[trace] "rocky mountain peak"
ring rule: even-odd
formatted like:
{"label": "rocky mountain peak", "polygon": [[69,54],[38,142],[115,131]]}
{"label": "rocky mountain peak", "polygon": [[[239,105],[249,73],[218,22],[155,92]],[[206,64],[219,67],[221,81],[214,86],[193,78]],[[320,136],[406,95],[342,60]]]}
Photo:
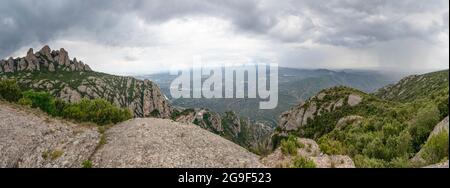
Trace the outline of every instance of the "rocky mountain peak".
{"label": "rocky mountain peak", "polygon": [[38,52],[48,59],[52,61],[53,61],[52,55],[51,54],[51,50],[49,46],[47,45],[46,45]]}
{"label": "rocky mountain peak", "polygon": [[[13,79],[17,80],[19,84],[28,89],[48,92],[58,98],[68,102],[78,102],[84,98],[94,99],[97,98],[103,98],[123,108],[127,108],[133,113],[135,117],[157,117],[166,118],[170,117],[172,108],[166,98],[157,85],[148,80],[143,81],[128,77],[124,77],[105,74],[92,71],[89,66],[76,58],[70,59],[69,54],[64,48],[57,50],[52,50],[46,45],[39,51],[35,53],[33,49],[29,49],[25,57],[17,58],[10,58],[7,60],[0,60],[0,78]],[[33,76],[37,74],[41,76],[38,78]]]}
{"label": "rocky mountain peak", "polygon": [[29,56],[33,56],[34,55],[33,50],[33,48],[30,48],[27,53],[27,58]]}
{"label": "rocky mountain peak", "polygon": [[13,58],[11,57],[7,60],[0,60],[0,74],[6,73],[10,73],[26,71],[26,72],[43,71],[55,72],[56,71],[91,71],[91,68],[87,65],[74,59],[72,62],[70,59],[68,53],[64,48],[59,49],[61,50],[52,51],[48,45],[45,45],[41,50],[35,53],[34,52],[33,47],[29,49],[25,57]]}

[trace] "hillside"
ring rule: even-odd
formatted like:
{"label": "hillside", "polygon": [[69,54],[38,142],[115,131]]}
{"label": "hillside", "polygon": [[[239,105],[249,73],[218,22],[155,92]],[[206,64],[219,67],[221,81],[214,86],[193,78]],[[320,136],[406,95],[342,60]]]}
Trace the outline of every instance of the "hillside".
{"label": "hillside", "polygon": [[259,99],[187,99],[183,98],[177,99],[171,99],[170,92],[170,83],[177,77],[167,73],[163,73],[151,75],[135,76],[141,79],[149,79],[154,81],[160,86],[162,91],[166,94],[173,105],[185,108],[196,108],[200,107],[209,109],[220,114],[224,114],[229,111],[234,111],[238,116],[249,117],[251,120],[274,127],[278,124],[278,116],[291,107],[310,98],[323,89],[339,86],[345,86],[355,88],[367,92],[374,92],[379,88],[397,81],[400,79],[399,75],[394,75],[373,71],[353,71],[349,70],[343,71],[336,71],[321,69],[314,70],[287,68],[279,67],[279,96],[278,105],[275,109],[267,110],[259,110],[255,111],[254,109],[259,109]]}
{"label": "hillside", "polygon": [[192,124],[183,124],[164,119],[134,119],[118,124],[104,132],[92,125],[80,125],[49,117],[40,111],[7,103],[1,102],[0,107],[0,152],[0,167],[27,167],[31,168],[44,167],[62,168],[95,167],[99,168],[116,167],[190,167],[194,168],[217,167],[264,167],[259,161],[259,157],[249,152],[243,148],[221,137],[200,128]]}
{"label": "hillside", "polygon": [[[448,115],[448,77],[435,75],[448,75],[448,71],[441,72],[417,76],[415,81],[404,81],[410,79],[404,79],[397,84],[384,88],[384,93],[396,93],[389,88],[396,90],[403,85],[403,92],[394,95],[409,101],[397,100],[385,100],[374,95],[365,93],[361,91],[345,87],[337,87],[324,90],[305,102],[293,107],[281,115],[279,124],[272,137],[273,146],[276,147],[290,135],[297,137],[314,139],[324,153],[332,155],[349,155],[354,160],[357,167],[411,167],[437,163],[443,160],[448,160],[448,140],[442,139],[434,143],[433,148],[439,148],[430,150],[432,155],[420,163],[410,159],[424,147],[428,137],[438,123]],[[426,94],[420,95],[419,88],[423,91],[430,91]],[[402,94],[417,93],[406,97]]]}
{"label": "hillside", "polygon": [[[15,80],[23,91],[32,90],[46,92],[59,99],[61,99],[69,103],[74,103],[82,101],[82,99],[104,99],[120,107],[128,109],[133,113],[134,117],[172,118],[180,115],[181,109],[174,108],[167,99],[156,84],[148,80],[143,81],[130,77],[116,76],[98,72],[92,71],[88,65],[76,59],[70,60],[67,51],[63,49],[51,51],[48,46],[44,46],[41,50],[35,53],[30,49],[24,58],[9,59],[0,61],[0,80],[8,79]],[[258,150],[260,143],[267,139],[272,129],[262,124],[255,124],[248,119],[235,116],[229,117],[233,120],[222,123],[222,119],[228,117],[209,111],[204,116],[200,117],[194,113],[185,113],[178,121],[186,123],[194,123],[212,132],[222,136],[242,146],[250,149],[255,152]],[[220,121],[209,123],[207,115],[211,115],[211,118],[219,119]],[[203,123],[195,122],[195,119],[203,121]]]}
{"label": "hillside", "polygon": [[51,51],[48,46],[44,46],[40,51],[33,53],[33,49],[29,50],[26,57],[13,59],[3,60],[0,61],[0,78],[5,79],[15,79],[24,90],[29,89],[40,91],[50,92],[53,96],[60,98],[68,102],[77,102],[84,98],[94,99],[95,98],[103,98],[121,107],[130,109],[133,113],[135,117],[157,117],[168,118],[172,112],[172,108],[156,84],[147,80],[143,81],[128,77],[115,76],[92,71],[89,66],[80,61],[75,58],[72,60],[69,59],[68,52],[63,49]]}

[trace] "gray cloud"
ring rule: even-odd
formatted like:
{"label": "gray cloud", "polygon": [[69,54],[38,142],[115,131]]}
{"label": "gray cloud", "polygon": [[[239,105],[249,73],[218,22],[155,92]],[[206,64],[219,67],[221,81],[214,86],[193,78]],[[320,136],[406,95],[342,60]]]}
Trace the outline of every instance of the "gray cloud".
{"label": "gray cloud", "polygon": [[301,44],[308,41],[321,45],[341,46],[347,48],[367,48],[376,43],[407,39],[421,40],[430,43],[436,42],[439,32],[448,32],[448,0],[429,0],[425,1],[417,0],[373,0],[369,1],[355,0],[329,0],[325,1],[309,0],[298,1],[294,0],[277,1],[245,0],[210,1],[202,0],[185,1],[181,0],[81,0],[74,1],[66,0],[2,0],[0,4],[0,57],[4,57],[33,42],[44,43],[60,38],[67,38],[87,40],[106,45],[140,47],[159,45],[157,34],[143,41],[141,36],[149,36],[138,26],[142,20],[148,25],[157,26],[172,19],[199,16],[214,17],[229,21],[234,27],[234,32],[246,35],[263,37],[275,42],[290,44]]}

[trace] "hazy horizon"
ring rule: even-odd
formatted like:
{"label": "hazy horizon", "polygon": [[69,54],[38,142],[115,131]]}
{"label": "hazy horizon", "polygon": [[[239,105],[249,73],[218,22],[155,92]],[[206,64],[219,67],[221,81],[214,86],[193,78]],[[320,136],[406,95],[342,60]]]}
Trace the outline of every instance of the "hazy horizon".
{"label": "hazy horizon", "polygon": [[201,56],[206,64],[219,64],[224,61],[229,62],[278,63],[280,67],[303,69],[354,70],[363,70],[420,73],[448,69],[449,55],[449,1],[443,0],[417,1],[419,0],[383,1],[350,1],[338,0],[319,2],[310,0],[298,1],[260,1],[256,0],[219,2],[207,1],[142,1],[138,0],[126,1],[115,0],[111,1],[71,1],[51,0],[35,1],[8,0],[0,2],[0,59],[24,56],[29,48],[34,48],[36,52],[46,43],[53,49],[66,48],[71,58],[75,57],[90,65],[94,70],[114,74],[128,75],[133,74],[148,74],[165,71],[172,66],[189,67],[194,56]]}

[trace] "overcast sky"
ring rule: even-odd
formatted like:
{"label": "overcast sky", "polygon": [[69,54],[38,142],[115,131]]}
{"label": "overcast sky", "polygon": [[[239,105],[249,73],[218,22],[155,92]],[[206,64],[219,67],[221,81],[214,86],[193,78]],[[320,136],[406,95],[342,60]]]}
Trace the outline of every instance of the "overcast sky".
{"label": "overcast sky", "polygon": [[24,56],[28,48],[32,47],[37,50],[47,43],[53,49],[65,48],[71,56],[88,63],[93,69],[104,72],[120,74],[135,73],[147,73],[167,69],[174,65],[179,66],[191,65],[193,56],[201,56],[206,63],[212,64],[224,61],[276,62],[281,66],[303,68],[352,69],[370,69],[412,71],[423,71],[448,68],[449,56],[449,0],[268,0],[226,0],[220,1],[178,0],[24,0],[1,0],[0,5],[0,58]]}

